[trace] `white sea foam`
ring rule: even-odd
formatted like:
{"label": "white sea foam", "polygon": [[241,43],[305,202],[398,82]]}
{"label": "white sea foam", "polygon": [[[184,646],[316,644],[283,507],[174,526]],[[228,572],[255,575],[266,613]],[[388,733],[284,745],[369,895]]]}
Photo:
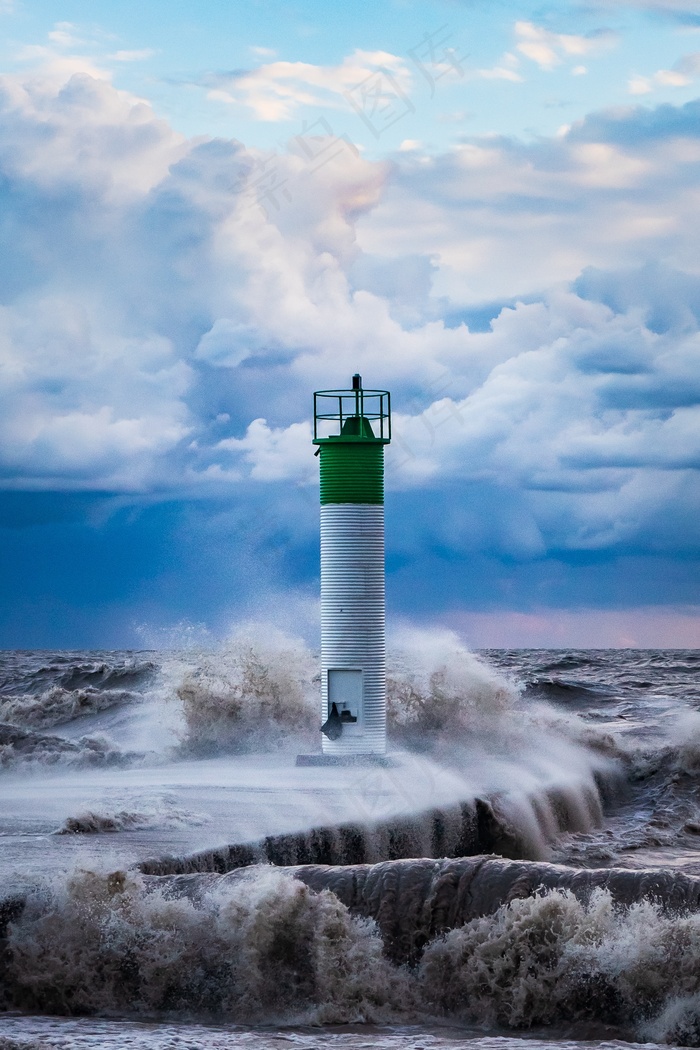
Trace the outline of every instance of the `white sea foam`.
{"label": "white sea foam", "polygon": [[389,726],[398,735],[433,747],[440,743],[444,733],[449,740],[477,728],[495,727],[514,710],[520,693],[519,687],[466,648],[457,635],[451,630],[404,627],[391,632],[389,648],[387,692]]}
{"label": "white sea foam", "polygon": [[5,1041],[0,1036],[0,1050],[128,1050],[275,1050],[414,1050],[643,1050],[651,1050],[654,1044],[641,1044],[613,1039],[595,1040],[590,1032],[585,1032],[580,1039],[528,1035],[526,1044],[518,1035],[485,1036],[477,1027],[430,1022],[417,1025],[358,1025],[329,1028],[309,1026],[251,1028],[166,1022],[144,1024],[134,1021],[81,1018],[11,1017],[0,1024],[9,1033]]}
{"label": "white sea foam", "polygon": [[[320,719],[317,660],[303,639],[287,634],[268,624],[251,623],[241,626],[221,649],[190,653],[176,690],[184,716],[186,745],[196,751],[226,750],[247,751],[268,747],[291,750],[304,743],[310,746],[317,743]],[[452,739],[470,730],[494,728],[512,711],[520,689],[469,651],[452,631],[405,628],[391,636],[388,682],[388,728],[395,741],[421,747],[437,747],[444,737]]]}

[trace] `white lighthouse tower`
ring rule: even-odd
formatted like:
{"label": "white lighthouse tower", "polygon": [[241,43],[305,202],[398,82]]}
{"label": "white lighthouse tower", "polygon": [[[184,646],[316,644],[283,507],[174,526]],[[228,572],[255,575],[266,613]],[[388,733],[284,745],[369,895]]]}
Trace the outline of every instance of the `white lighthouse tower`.
{"label": "white lighthouse tower", "polygon": [[[386,750],[385,562],[384,551],[384,447],[391,439],[390,392],[363,389],[360,375],[354,375],[350,390],[325,390],[314,393],[314,440],[320,460],[321,546],[321,694],[322,754],[315,759],[323,764],[361,756],[383,756]],[[299,756],[302,762],[314,761],[311,756]]]}

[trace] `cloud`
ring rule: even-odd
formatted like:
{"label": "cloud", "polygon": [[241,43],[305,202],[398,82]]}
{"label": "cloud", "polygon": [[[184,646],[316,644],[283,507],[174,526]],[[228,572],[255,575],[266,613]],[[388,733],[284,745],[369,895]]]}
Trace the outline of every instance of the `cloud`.
{"label": "cloud", "polygon": [[70,69],[50,63],[37,74],[25,78],[6,76],[1,79],[0,118],[3,130],[0,159],[5,177],[27,187],[28,192],[45,193],[49,198],[59,193],[83,192],[96,203],[110,197],[142,195],[163,179],[170,165],[185,153],[185,140],[155,115],[146,102],[112,88],[105,75],[73,68],[71,59]]}
{"label": "cloud", "polygon": [[[502,313],[487,334],[464,339],[465,353],[478,349],[494,364],[487,375],[466,397],[440,396],[417,415],[397,415],[395,425],[406,478],[417,486],[450,476],[530,492],[541,530],[559,525],[542,517],[554,491],[559,493],[559,508],[566,504],[569,526],[577,516],[583,523],[566,537],[550,535],[546,542],[591,547],[631,541],[644,519],[641,503],[652,516],[660,517],[671,498],[690,501],[689,507],[700,498],[700,490],[690,476],[700,468],[700,388],[695,365],[700,345],[697,323],[685,334],[674,328],[660,334],[650,330],[634,308],[618,314],[601,303],[568,293],[557,293],[546,304],[519,305]],[[636,282],[653,281],[653,274],[636,274]],[[506,346],[520,348],[507,356]]]}
{"label": "cloud", "polygon": [[105,67],[105,63],[134,61],[155,54],[153,50],[134,51],[120,50],[111,54],[106,51],[113,45],[113,38],[94,25],[88,27],[65,21],[58,21],[46,35],[45,43],[26,45],[18,48],[14,56],[20,63],[26,63],[31,71],[29,79],[36,79],[41,75],[67,78],[71,73],[82,72],[97,79],[110,79]]}
{"label": "cloud", "polygon": [[[385,164],[371,163],[328,133],[264,156],[232,140],[185,140],[137,99],[116,90],[105,77],[50,70],[0,81],[0,153],[4,218],[0,273],[6,296],[0,316],[0,466],[6,488],[143,494],[149,498],[244,500],[252,531],[272,550],[298,551],[300,574],[312,542],[308,516],[286,524],[275,510],[293,493],[315,506],[315,469],[309,422],[311,390],[346,383],[355,370],[395,394],[395,438],[388,456],[388,485],[407,512],[397,529],[396,556],[428,549],[446,560],[487,557],[538,566],[548,557],[646,556],[688,557],[698,543],[700,443],[698,226],[695,171],[700,152],[698,106],[617,109],[593,114],[560,136],[531,143],[476,138],[441,156],[428,156],[416,145]],[[488,303],[487,320],[470,328],[465,319]]]}
{"label": "cloud", "polygon": [[0,389],[0,475],[5,486],[25,488],[73,488],[142,489],[158,481],[154,465],[189,433],[189,414],[181,399],[191,383],[191,372],[166,339],[156,337],[128,339],[92,328],[87,311],[79,303],[53,297],[33,300],[29,310],[3,308],[0,312],[0,342],[4,380]]}
{"label": "cloud", "polygon": [[651,93],[656,87],[681,87],[688,86],[700,73],[700,52],[695,52],[681,57],[674,65],[672,69],[660,69],[650,76],[645,77],[637,75],[633,76],[628,83],[629,94],[640,95]]}
{"label": "cloud", "polygon": [[203,334],[195,350],[195,358],[214,364],[235,368],[248,358],[255,352],[258,332],[254,325],[244,324],[224,318],[218,318],[209,330]]}
{"label": "cloud", "polygon": [[487,80],[505,80],[517,83],[523,82],[524,78],[511,66],[502,65],[489,68],[482,68],[477,71],[477,75],[481,78]]}
{"label": "cloud", "polygon": [[[390,454],[390,488],[435,492],[457,481],[467,493],[481,486],[486,501],[479,514],[485,524],[495,512],[487,543],[501,555],[540,556],[547,550],[625,550],[636,545],[664,550],[693,549],[700,538],[695,520],[700,506],[700,388],[696,366],[700,337],[693,309],[698,309],[698,287],[691,284],[676,293],[676,315],[665,317],[665,331],[654,331],[660,316],[649,308],[659,279],[659,302],[674,280],[654,270],[628,275],[637,295],[627,300],[621,280],[616,310],[596,299],[597,284],[615,288],[616,276],[589,274],[577,294],[559,292],[540,302],[504,310],[487,333],[473,334],[458,330],[459,354],[454,347],[448,367],[437,383],[423,382],[421,411],[395,414],[393,447]],[[304,483],[312,474],[308,452],[310,435],[296,423],[283,430],[256,419],[243,440],[227,440],[219,447],[245,453],[246,470],[252,478]],[[463,523],[451,513],[440,515],[441,545],[457,552],[471,549],[473,525],[465,537]],[[432,352],[452,350],[436,333]],[[509,525],[504,506],[521,509]],[[639,311],[638,300],[647,303],[646,316]]]}
{"label": "cloud", "polygon": [[62,21],[55,24],[54,28],[48,34],[48,38],[52,44],[62,49],[71,48],[71,49],[83,47],[87,42],[85,39],[78,35],[76,31],[78,27],[74,24],[66,21]]}
{"label": "cloud", "polygon": [[[468,139],[451,151],[429,159],[403,153],[377,208],[359,222],[361,240],[365,251],[391,257],[421,253],[439,260],[434,281],[435,293],[466,304],[526,297],[560,281],[573,280],[589,264],[610,269],[627,267],[646,259],[663,259],[678,269],[696,270],[696,245],[700,232],[696,200],[695,166],[700,158],[699,103],[695,100],[681,107],[661,106],[655,109],[623,107],[590,115],[558,136],[528,144],[514,139],[493,137]],[[409,228],[400,218],[411,215]]]}
{"label": "cloud", "polygon": [[606,29],[599,29],[585,35],[556,33],[529,21],[517,21],[514,28],[517,40],[516,49],[524,56],[537,64],[541,69],[550,70],[567,59],[593,55],[610,48],[617,42],[617,36],[613,31]]}
{"label": "cloud", "polygon": [[323,66],[299,62],[275,61],[251,70],[213,75],[207,81],[209,99],[228,103],[239,103],[248,107],[258,120],[276,122],[292,119],[301,106],[327,107],[347,109],[349,96],[360,108],[368,107],[372,112],[398,91],[405,94],[410,92],[412,78],[405,60],[388,52],[356,50],[336,66]]}
{"label": "cloud", "polygon": [[316,465],[309,454],[312,438],[311,425],[307,422],[293,424],[286,428],[270,428],[264,418],[252,420],[243,439],[228,438],[218,443],[216,449],[243,453],[244,461],[250,465],[250,475],[254,480],[271,481],[299,479],[309,482],[316,476]]}
{"label": "cloud", "polygon": [[129,240],[119,236],[119,226],[130,208],[141,208],[144,197],[182,155],[182,140],[141,103],[115,90],[105,81],[80,73],[65,80],[53,70],[23,82],[17,77],[3,77],[0,113],[3,143],[0,160],[4,182],[5,239],[0,268],[7,296],[0,312],[0,341],[3,365],[0,469],[7,485],[31,486],[141,488],[154,481],[153,464],[186,436],[191,419],[181,397],[191,383],[191,371],[167,337],[152,328],[129,331],[119,315],[125,305],[110,294]]}
{"label": "cloud", "polygon": [[[255,183],[260,159],[232,141],[187,142],[156,117],[145,103],[113,88],[105,77],[62,73],[51,65],[30,76],[5,76],[0,83],[0,115],[5,245],[0,257],[6,300],[0,317],[3,363],[0,397],[3,405],[0,465],[7,486],[141,490],[146,487],[227,485],[239,476],[228,454],[219,462],[222,411],[239,402],[232,383],[211,380],[212,368],[238,367],[248,359],[279,374],[299,352],[297,337],[311,354],[325,341],[337,301],[352,315],[344,269],[354,256],[352,219],[375,200],[385,169],[365,163],[346,142],[347,156],[325,155],[323,136],[305,143],[321,152],[322,167],[309,179],[309,156],[290,154],[279,157],[280,177],[292,187],[294,207],[268,222]],[[258,380],[259,394],[285,399],[273,381]],[[252,417],[237,415],[230,424],[243,434]],[[203,406],[207,398],[222,399],[220,409],[210,412]]]}

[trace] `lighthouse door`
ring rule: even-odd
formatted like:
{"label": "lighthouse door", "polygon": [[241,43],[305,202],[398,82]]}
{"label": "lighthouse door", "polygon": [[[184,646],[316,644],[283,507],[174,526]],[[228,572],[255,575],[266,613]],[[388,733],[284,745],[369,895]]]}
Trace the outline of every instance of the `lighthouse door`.
{"label": "lighthouse door", "polygon": [[361,718],[363,691],[363,674],[361,670],[344,670],[328,670],[328,707],[329,713],[334,703],[344,726],[354,725],[359,726]]}

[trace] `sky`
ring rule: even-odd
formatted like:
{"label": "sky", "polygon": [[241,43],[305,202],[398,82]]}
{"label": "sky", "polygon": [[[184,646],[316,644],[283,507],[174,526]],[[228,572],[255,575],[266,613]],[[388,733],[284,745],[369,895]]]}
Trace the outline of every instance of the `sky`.
{"label": "sky", "polygon": [[387,598],[390,623],[447,624],[474,647],[699,647],[700,631],[700,10],[696,0],[563,0],[559,3],[464,0],[381,0],[328,7],[317,0],[183,3],[179,0],[0,0],[0,648],[145,647],[224,637],[244,618],[312,634],[318,627],[318,464],[311,441],[312,391],[348,385],[353,372],[392,394],[394,437],[387,454]]}

